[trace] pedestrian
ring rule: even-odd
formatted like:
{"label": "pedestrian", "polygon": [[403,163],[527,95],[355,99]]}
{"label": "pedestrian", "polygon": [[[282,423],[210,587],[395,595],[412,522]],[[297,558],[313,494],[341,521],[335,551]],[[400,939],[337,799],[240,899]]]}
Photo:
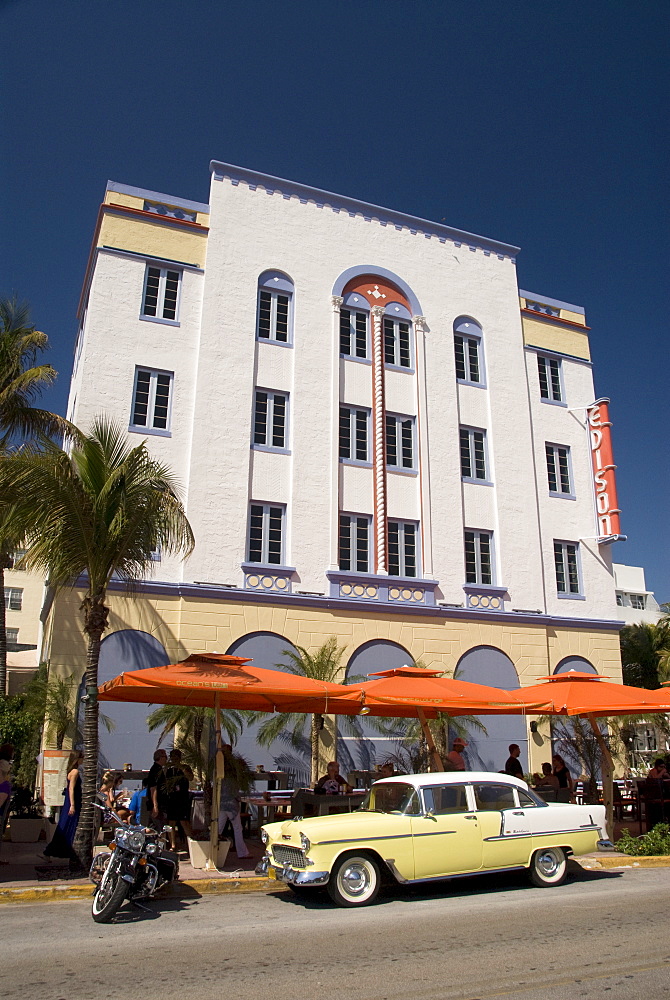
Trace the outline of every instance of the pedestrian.
{"label": "pedestrian", "polygon": [[156,830],[161,830],[166,821],[166,812],[167,800],[164,769],[168,762],[167,752],[163,749],[157,749],[153,756],[153,763],[145,780],[145,784],[147,791],[147,804],[151,824]]}
{"label": "pedestrian", "polygon": [[83,761],[84,757],[82,750],[73,750],[68,757],[66,785],[64,789],[64,802],[60,812],[59,822],[51,840],[43,855],[48,860],[55,858],[65,858],[72,862],[77,860],[72,847],[78,823],[82,800],[82,785],[79,768]]}
{"label": "pedestrian", "polygon": [[463,753],[464,748],[469,744],[461,737],[457,737],[453,740],[451,752],[447,756],[448,769],[453,770],[462,771],[466,770],[466,762]]}
{"label": "pedestrian", "polygon": [[508,748],[509,756],[505,764],[504,773],[515,777],[523,779],[523,769],[519,761],[520,751],[519,745],[515,744],[511,744]]}
{"label": "pedestrian", "polygon": [[[0,853],[2,849],[2,843],[10,805],[12,789],[10,777],[11,766],[4,754],[0,759]],[[0,865],[6,865],[10,862],[0,858]],[[1,747],[0,752],[6,749]],[[13,746],[11,749],[13,755]]]}
{"label": "pedestrian", "polygon": [[227,821],[230,821],[234,835],[235,849],[238,859],[243,859],[252,857],[244,840],[241,819],[241,798],[237,768],[231,744],[222,744],[224,760],[224,777],[221,783],[221,792],[218,824],[219,830],[219,838],[221,838]]}
{"label": "pedestrian", "polygon": [[191,799],[189,789],[189,779],[186,768],[182,766],[182,754],[180,750],[175,748],[170,753],[168,765],[164,768],[166,792],[166,809],[167,821],[171,828],[170,838],[172,850],[176,852],[179,832],[186,837],[193,835],[190,820],[191,806]]}

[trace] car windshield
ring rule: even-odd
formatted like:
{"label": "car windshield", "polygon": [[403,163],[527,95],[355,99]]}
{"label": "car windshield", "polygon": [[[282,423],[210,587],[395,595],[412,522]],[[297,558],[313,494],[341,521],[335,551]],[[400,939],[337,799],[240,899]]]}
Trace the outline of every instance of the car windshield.
{"label": "car windshield", "polygon": [[420,811],[418,795],[414,787],[405,783],[379,783],[374,785],[365,798],[360,808],[363,811],[367,811],[385,813],[416,814]]}

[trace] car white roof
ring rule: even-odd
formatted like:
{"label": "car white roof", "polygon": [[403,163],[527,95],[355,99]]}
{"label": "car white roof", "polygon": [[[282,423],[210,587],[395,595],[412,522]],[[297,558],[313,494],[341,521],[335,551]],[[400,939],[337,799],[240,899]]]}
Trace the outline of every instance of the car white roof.
{"label": "car white roof", "polygon": [[397,775],[393,777],[380,779],[373,784],[404,782],[418,787],[456,783],[461,784],[465,782],[493,782],[497,784],[510,784],[524,789],[528,787],[526,782],[513,776],[487,771],[451,771],[447,772],[436,772],[416,774]]}

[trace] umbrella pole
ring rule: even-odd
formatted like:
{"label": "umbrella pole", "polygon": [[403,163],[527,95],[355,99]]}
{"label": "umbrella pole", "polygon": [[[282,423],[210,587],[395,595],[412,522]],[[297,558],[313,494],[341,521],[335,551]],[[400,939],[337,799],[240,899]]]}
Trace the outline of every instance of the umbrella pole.
{"label": "umbrella pole", "polygon": [[217,869],[219,833],[218,829],[220,804],[220,787],[224,774],[224,763],[221,733],[220,694],[216,692],[215,699],[215,746],[216,746],[211,820],[210,825],[210,834],[209,857],[206,866],[207,870]]}
{"label": "umbrella pole", "polygon": [[606,817],[607,835],[610,840],[614,838],[613,793],[613,780],[614,762],[610,750],[594,716],[588,715],[589,722],[601,750],[603,761],[602,768],[603,800],[606,810]]}
{"label": "umbrella pole", "polygon": [[417,713],[428,748],[431,761],[432,770],[439,772],[444,771],[444,765],[435,745],[432,733],[422,710],[417,707]]}

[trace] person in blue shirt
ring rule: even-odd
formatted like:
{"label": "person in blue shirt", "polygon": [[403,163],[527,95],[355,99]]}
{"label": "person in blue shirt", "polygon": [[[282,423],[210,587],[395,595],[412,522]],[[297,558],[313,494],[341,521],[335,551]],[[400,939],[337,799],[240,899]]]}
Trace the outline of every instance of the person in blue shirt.
{"label": "person in blue shirt", "polygon": [[142,806],[146,799],[147,793],[147,787],[142,787],[134,792],[129,805],[130,819],[129,821],[134,824],[141,824]]}

